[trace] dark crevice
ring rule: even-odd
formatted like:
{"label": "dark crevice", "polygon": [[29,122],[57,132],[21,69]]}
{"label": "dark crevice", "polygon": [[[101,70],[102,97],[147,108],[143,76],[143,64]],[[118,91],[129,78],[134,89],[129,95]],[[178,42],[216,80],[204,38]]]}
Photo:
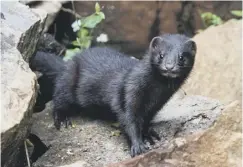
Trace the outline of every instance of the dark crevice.
{"label": "dark crevice", "polygon": [[[23,143],[13,151],[15,152],[4,152],[5,157],[2,157],[1,166],[5,166],[6,167],[11,166],[14,164],[15,167],[21,167],[28,166],[26,153],[25,149],[24,140],[20,142]],[[48,147],[43,143],[39,137],[34,134],[30,133],[27,139],[32,143],[34,147],[27,147],[30,163],[32,164],[47,151],[50,147]],[[14,156],[12,161],[8,161],[8,158],[12,156]]]}
{"label": "dark crevice", "polygon": [[32,153],[30,157],[30,159],[32,163],[36,162],[36,160],[40,157],[48,150],[50,146],[48,147],[45,145],[37,135],[30,133],[28,138],[30,142],[34,145],[34,148]]}
{"label": "dark crevice", "polygon": [[[72,28],[71,25],[75,20],[75,18],[72,14],[65,12],[61,10],[60,11],[55,19],[55,20],[49,28],[48,33],[54,35],[56,40],[61,43],[68,47],[69,47],[70,43],[70,41],[72,41],[76,39],[76,33],[74,33]],[[67,9],[71,9],[72,11],[72,3],[70,2],[63,4],[62,7]]]}
{"label": "dark crevice", "polygon": [[161,10],[159,6],[160,2],[158,1],[156,1],[156,3],[158,7],[156,10],[156,14],[155,19],[150,29],[149,35],[148,37],[148,41],[151,41],[153,37],[158,36],[160,33],[160,23],[161,25],[160,18],[160,14]]}
{"label": "dark crevice", "polygon": [[35,6],[42,4],[40,3],[44,3],[41,1],[28,1],[27,4],[30,8],[37,7]]}
{"label": "dark crevice", "polygon": [[176,15],[176,19],[178,24],[177,25],[177,29],[178,33],[183,34],[189,37],[193,37],[195,34],[195,20],[194,15],[195,11],[195,3],[190,1],[183,1],[182,4],[181,12],[180,10]]}
{"label": "dark crevice", "polygon": [[[187,123],[199,118],[211,120],[210,119],[205,113],[200,113],[196,115],[189,119],[185,121],[180,123],[180,125],[176,131],[175,130],[174,137],[180,137],[178,135],[182,130],[182,129],[185,125]],[[216,107],[211,110],[213,110],[219,106],[214,106]]]}

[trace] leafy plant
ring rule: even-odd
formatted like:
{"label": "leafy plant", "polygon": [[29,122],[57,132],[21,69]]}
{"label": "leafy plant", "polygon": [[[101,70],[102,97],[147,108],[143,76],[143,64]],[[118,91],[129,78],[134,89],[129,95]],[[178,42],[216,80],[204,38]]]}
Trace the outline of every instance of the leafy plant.
{"label": "leafy plant", "polygon": [[93,30],[105,17],[104,13],[101,11],[100,6],[97,2],[95,5],[95,13],[91,14],[90,16],[84,17],[80,19],[75,21],[72,25],[73,31],[76,32],[77,32],[77,37],[75,41],[72,41],[72,45],[73,45],[77,48],[71,49],[67,49],[64,58],[65,62],[66,61],[72,58],[77,52],[81,52],[85,49],[89,48],[90,47],[93,36],[92,37]]}
{"label": "leafy plant", "polygon": [[237,17],[242,17],[242,10],[233,10],[231,11],[230,11],[232,15],[236,16]]}
{"label": "leafy plant", "polygon": [[202,13],[201,16],[201,17],[203,21],[205,26],[207,27],[211,26],[215,26],[219,25],[223,23],[223,20],[218,16],[210,12],[204,12],[206,13]]}

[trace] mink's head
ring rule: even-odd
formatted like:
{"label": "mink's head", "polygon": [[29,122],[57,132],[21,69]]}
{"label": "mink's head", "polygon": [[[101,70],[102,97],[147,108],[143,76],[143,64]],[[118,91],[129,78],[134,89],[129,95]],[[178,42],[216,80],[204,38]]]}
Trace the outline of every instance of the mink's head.
{"label": "mink's head", "polygon": [[175,34],[176,35],[167,34],[166,35],[154,37],[150,43],[149,51],[149,55],[152,66],[163,76],[169,78],[182,78],[187,76],[190,72],[193,66],[195,58],[197,47],[196,48],[196,43],[189,38],[183,35]]}

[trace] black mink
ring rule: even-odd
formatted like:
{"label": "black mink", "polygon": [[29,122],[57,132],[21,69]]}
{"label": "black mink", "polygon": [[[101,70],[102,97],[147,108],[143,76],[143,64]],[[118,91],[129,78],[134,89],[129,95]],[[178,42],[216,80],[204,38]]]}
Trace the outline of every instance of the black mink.
{"label": "black mink", "polygon": [[54,107],[53,115],[56,128],[60,130],[61,122],[68,122],[70,115],[70,108],[74,105],[80,106],[80,112],[85,109],[95,107],[108,109],[111,114],[115,114],[116,118],[122,126],[128,138],[131,145],[131,157],[135,156],[145,152],[147,149],[144,142],[145,139],[152,141],[153,137],[159,139],[158,135],[150,126],[150,122],[155,115],[178,89],[183,83],[190,73],[193,67],[196,53],[196,43],[186,36],[177,34],[168,34],[155,37],[151,40],[148,51],[142,60],[138,60],[132,59],[125,55],[112,49],[96,47],[88,49],[81,53],[76,55],[73,59],[67,62],[65,68],[56,79],[53,97]]}
{"label": "black mink", "polygon": [[51,53],[41,52],[43,51],[37,51],[35,55],[31,58],[30,62],[30,66],[31,70],[39,73],[38,80],[37,80],[40,87],[37,98],[36,103],[34,107],[34,112],[40,112],[45,108],[45,104],[49,101],[52,100],[54,86],[55,84],[56,77],[63,71],[65,67],[64,62],[61,57]]}

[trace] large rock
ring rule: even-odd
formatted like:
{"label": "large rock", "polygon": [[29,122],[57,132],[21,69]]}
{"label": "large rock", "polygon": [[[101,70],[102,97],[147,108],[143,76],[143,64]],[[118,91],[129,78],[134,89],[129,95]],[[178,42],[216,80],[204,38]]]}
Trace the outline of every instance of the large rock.
{"label": "large rock", "polygon": [[28,7],[16,2],[1,2],[1,75],[1,146],[1,163],[3,167],[13,166],[17,166],[17,161],[21,146],[23,146],[23,142],[30,128],[32,109],[35,102],[37,85],[35,74],[30,70],[27,62],[34,52],[39,37],[43,28],[43,20],[38,17],[38,14],[32,12]]}
{"label": "large rock", "polygon": [[[35,122],[32,128],[32,132],[39,136],[46,145],[51,145],[50,149],[32,165],[35,167],[60,166],[67,165],[71,166],[78,165],[85,167],[97,167],[130,158],[130,153],[124,134],[119,135],[118,129],[105,122],[91,119],[77,117],[73,119],[76,128],[61,129],[61,132],[56,130],[53,125],[53,121],[51,115],[51,110],[50,105],[42,112],[33,114]],[[166,148],[165,146],[173,139],[179,136],[183,136],[207,129],[214,121],[221,112],[223,106],[219,101],[199,96],[177,96],[159,113],[154,121],[156,123],[154,127],[161,137],[161,141],[157,141],[155,145],[152,147],[153,149],[160,148]]]}
{"label": "large rock", "polygon": [[51,26],[59,12],[61,10],[62,4],[66,3],[67,1],[64,0],[60,1],[44,1],[26,0],[20,0],[20,2],[26,5],[29,5],[31,8],[45,11],[47,14],[47,16],[43,32],[47,32],[50,26]]}
{"label": "large rock", "polygon": [[43,12],[39,12],[39,13],[32,11],[28,7],[17,2],[3,2],[1,8],[1,18],[2,28],[1,32],[3,32],[2,35],[2,39],[6,42],[10,43],[12,46],[17,47],[17,48],[24,58],[27,62],[34,52],[36,47],[36,43],[37,43],[43,29],[45,18],[45,13]]}
{"label": "large rock", "polygon": [[235,20],[230,20],[224,24],[216,27],[211,27],[202,32],[194,37],[198,47],[198,51],[194,68],[192,74],[187,81],[187,82],[183,87],[184,91],[189,94],[194,94],[206,96],[221,100],[222,102],[226,102],[236,100],[241,100],[242,96],[242,72],[241,74],[242,66],[242,20],[239,21]]}
{"label": "large rock", "polygon": [[[189,36],[193,36],[198,29],[205,29],[200,14],[202,12],[212,12],[220,16],[226,21],[234,16],[230,14],[231,10],[242,10],[242,2],[230,1],[232,2],[203,2],[173,1],[175,2],[157,1],[143,2],[123,1],[109,2],[101,1],[100,4],[104,8],[102,9],[106,16],[103,24],[99,25],[99,32],[103,32],[108,34],[111,45],[131,54],[136,53],[140,53],[139,57],[141,57],[148,46],[149,42],[153,36],[164,33],[183,33]],[[87,16],[94,12],[95,2],[79,1],[75,1],[75,11],[82,16]]]}
{"label": "large rock", "polygon": [[152,151],[144,155],[139,156],[119,163],[109,165],[109,167],[155,167],[159,166],[164,167],[204,167],[208,166],[213,167],[241,167],[242,157],[242,109],[240,104],[238,101],[234,101],[225,108],[220,116],[212,127],[205,131],[185,138],[179,138],[175,139],[167,150],[163,150],[159,149]]}
{"label": "large rock", "polygon": [[[216,122],[213,127],[206,131],[202,136],[198,138],[198,140],[183,147],[177,151],[172,154],[172,158],[175,158],[180,157],[179,161],[184,161],[195,166],[202,167],[206,166],[215,167],[241,167],[242,155],[242,110],[241,106],[239,102],[234,102],[229,105],[222,113],[224,113],[220,117]],[[182,152],[185,156],[181,158],[179,153]]]}

